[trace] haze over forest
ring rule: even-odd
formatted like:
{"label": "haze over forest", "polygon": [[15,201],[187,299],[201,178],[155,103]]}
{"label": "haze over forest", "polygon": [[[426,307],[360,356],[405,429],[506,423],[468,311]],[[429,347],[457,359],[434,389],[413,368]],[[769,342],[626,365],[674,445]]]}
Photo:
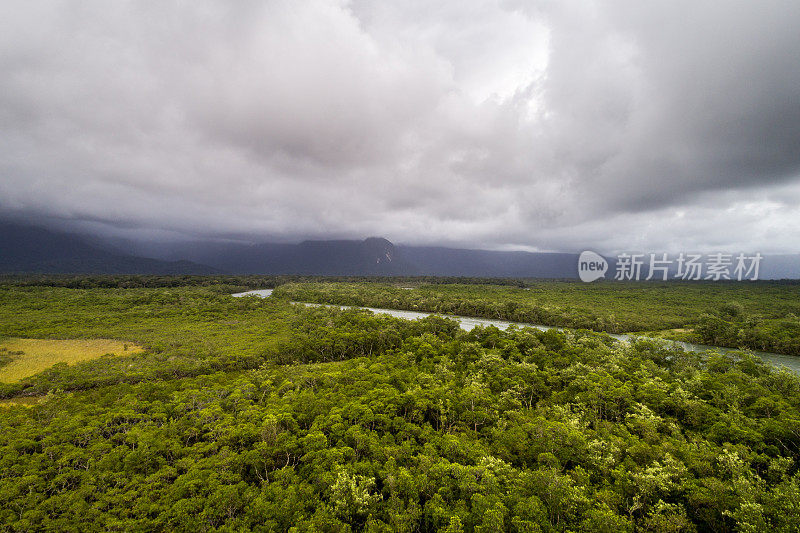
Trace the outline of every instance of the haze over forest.
{"label": "haze over forest", "polygon": [[800,235],[800,32],[800,4],[793,1],[747,2],[463,2],[389,2],[339,1],[227,3],[11,2],[0,4],[0,217],[5,221],[85,233],[131,249],[177,242],[279,243],[381,236],[398,245],[561,252],[596,251],[796,253]]}

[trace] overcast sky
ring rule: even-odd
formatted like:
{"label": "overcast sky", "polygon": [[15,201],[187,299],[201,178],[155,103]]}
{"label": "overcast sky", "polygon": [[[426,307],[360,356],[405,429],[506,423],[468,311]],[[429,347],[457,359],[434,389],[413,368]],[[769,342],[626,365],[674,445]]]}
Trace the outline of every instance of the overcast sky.
{"label": "overcast sky", "polygon": [[798,253],[800,226],[800,1],[545,1],[539,2],[431,1],[122,1],[40,2],[25,0],[0,2],[0,216],[141,238],[232,237],[272,240],[384,236],[397,243],[540,250],[746,251]]}

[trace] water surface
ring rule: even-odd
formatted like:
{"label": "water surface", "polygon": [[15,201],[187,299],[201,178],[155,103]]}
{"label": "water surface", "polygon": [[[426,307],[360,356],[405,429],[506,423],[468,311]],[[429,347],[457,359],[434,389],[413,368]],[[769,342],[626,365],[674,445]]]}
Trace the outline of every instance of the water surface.
{"label": "water surface", "polygon": [[[569,328],[563,328],[536,324],[490,319],[426,312],[353,306],[299,302],[292,302],[308,306],[336,307],[342,309],[365,309],[377,314],[384,314],[403,319],[414,320],[434,315],[445,317],[457,321],[462,329],[468,331],[477,326],[494,326],[500,329],[504,330],[513,325],[520,327],[530,327],[544,331],[554,329],[560,331]],[[767,362],[776,366],[783,366],[796,373],[800,374],[800,357],[766,352],[753,351],[752,353]],[[688,351],[704,351],[711,350],[723,353],[738,351],[729,348],[690,343],[679,341],[665,340],[668,342],[676,344]],[[260,289],[235,294],[231,295],[235,297],[252,296],[269,297],[274,289]],[[637,336],[630,335],[606,333],[619,341],[627,342]]]}

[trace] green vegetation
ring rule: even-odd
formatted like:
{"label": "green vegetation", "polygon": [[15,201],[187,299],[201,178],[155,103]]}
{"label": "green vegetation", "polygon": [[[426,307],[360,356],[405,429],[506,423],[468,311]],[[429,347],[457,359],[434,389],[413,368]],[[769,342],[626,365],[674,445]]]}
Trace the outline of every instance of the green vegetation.
{"label": "green vegetation", "polygon": [[[437,316],[414,322],[358,311],[293,305],[284,299],[232,298],[223,293],[234,285],[207,284],[149,288],[70,288],[15,284],[0,286],[0,338],[123,339],[144,347],[144,351],[56,366],[0,387],[0,531],[421,531],[425,532],[686,531],[800,531],[800,377],[776,370],[747,353],[691,354],[651,338],[624,345],[599,332],[480,328],[465,333],[452,321]],[[732,299],[741,302],[741,313],[768,313],[761,304],[781,292],[767,287],[768,295],[698,295],[710,312]],[[343,286],[341,291],[386,294],[437,294],[434,287],[403,291],[375,284]],[[492,302],[508,287],[442,287],[439,295],[469,291]],[[741,315],[735,305],[714,316],[730,323]],[[784,304],[789,310],[795,288],[789,286]],[[302,286],[281,288],[285,298]]]}
{"label": "green vegetation", "polygon": [[16,397],[18,398],[4,399],[0,400],[0,407],[21,406],[32,406],[37,404],[41,399],[37,397]]}
{"label": "green vegetation", "polygon": [[32,376],[58,363],[72,364],[105,356],[110,356],[139,353],[143,351],[140,346],[116,340],[106,339],[7,339],[0,342],[0,358],[7,354],[7,361],[0,369],[0,382],[14,382],[26,377]]}
{"label": "green vegetation", "polygon": [[388,282],[405,285],[432,284],[451,284],[456,283],[524,287],[529,282],[523,279],[493,278],[438,277],[432,276],[410,277],[405,276],[385,277],[363,276],[319,276],[297,275],[219,275],[209,276],[187,275],[178,276],[156,275],[86,275],[64,274],[34,274],[18,275],[0,274],[0,285],[9,286],[43,286],[73,288],[157,288],[199,286],[224,290],[231,289],[241,290],[252,289],[273,288],[286,283],[306,283],[323,281],[332,282],[363,282],[384,283]]}
{"label": "green vegetation", "polygon": [[12,363],[16,359],[20,356],[24,354],[24,352],[16,351],[9,351],[7,347],[0,347],[0,369]]}
{"label": "green vegetation", "polygon": [[[552,281],[530,282],[523,287],[467,284],[420,285],[411,291],[393,284],[357,283],[286,283],[275,290],[274,297],[298,301],[425,311],[573,328],[582,328],[613,333],[634,332],[671,339],[736,348],[744,348],[800,356],[800,320],[800,283],[776,282],[736,283],[689,282],[647,283],[591,283]],[[731,306],[740,308],[739,318],[724,335],[708,325],[710,316],[724,314]]]}
{"label": "green vegetation", "polygon": [[280,346],[290,341],[292,325],[286,317],[295,314],[291,307],[249,298],[245,299],[231,298],[225,287],[192,287],[157,289],[67,289],[63,288],[0,286],[0,336],[23,338],[108,338],[125,339],[146,349],[145,353],[82,362],[75,365],[57,365],[46,371],[12,384],[0,383],[0,398],[21,394],[42,394],[53,388],[75,390],[125,382],[132,383],[144,380],[172,379],[221,371],[234,371],[254,368],[279,358]]}
{"label": "green vegetation", "polygon": [[697,336],[705,343],[726,346],[740,346],[758,350],[789,354],[800,354],[800,319],[791,312],[782,318],[766,319],[745,313],[739,305],[728,305],[723,307],[716,313],[703,315],[696,327]]}

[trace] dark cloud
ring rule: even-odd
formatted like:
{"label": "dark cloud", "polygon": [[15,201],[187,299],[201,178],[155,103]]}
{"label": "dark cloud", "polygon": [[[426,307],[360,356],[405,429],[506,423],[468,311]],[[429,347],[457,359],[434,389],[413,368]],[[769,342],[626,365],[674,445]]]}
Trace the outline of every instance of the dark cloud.
{"label": "dark cloud", "polygon": [[630,2],[608,2],[417,2],[251,2],[135,3],[5,2],[0,14],[0,215],[132,236],[163,238],[208,236],[281,239],[383,235],[398,242],[537,249],[733,249],[794,252],[800,235],[800,69],[795,54],[800,48],[800,5],[796,2]]}

